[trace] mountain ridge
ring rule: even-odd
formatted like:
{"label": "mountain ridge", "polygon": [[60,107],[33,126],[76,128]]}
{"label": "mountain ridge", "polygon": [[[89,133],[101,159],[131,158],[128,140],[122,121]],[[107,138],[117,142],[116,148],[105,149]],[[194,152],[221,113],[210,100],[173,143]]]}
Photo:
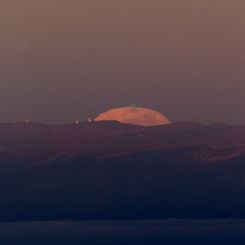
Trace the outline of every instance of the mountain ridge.
{"label": "mountain ridge", "polygon": [[104,122],[82,123],[78,125],[51,125],[32,123],[0,124],[0,154],[7,154],[8,151],[13,154],[17,153],[20,155],[31,150],[37,150],[44,149],[51,154],[52,152],[74,156],[94,154],[95,155],[117,155],[133,152],[149,150],[181,147],[191,145],[202,145],[208,147],[222,157],[230,152],[230,157],[237,156],[245,151],[245,126],[235,126],[215,124],[208,126],[190,122],[184,122],[161,126],[146,127],[122,124],[118,122],[110,121],[112,122]]}
{"label": "mountain ridge", "polygon": [[178,123],[164,126],[146,127],[122,124],[114,122],[97,122],[68,125],[46,125],[29,123],[11,124],[0,124],[0,193],[1,197],[0,208],[0,220],[67,219],[107,219],[186,218],[245,218],[245,126],[233,126],[220,124],[206,125],[191,123]]}

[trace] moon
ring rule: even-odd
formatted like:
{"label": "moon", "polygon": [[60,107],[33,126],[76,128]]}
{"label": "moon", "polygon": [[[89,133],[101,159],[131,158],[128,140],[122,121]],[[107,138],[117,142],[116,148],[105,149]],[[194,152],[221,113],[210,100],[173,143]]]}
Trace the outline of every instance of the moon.
{"label": "moon", "polygon": [[119,108],[114,108],[102,113],[96,118],[95,117],[95,121],[118,121],[122,123],[129,124],[144,126],[153,126],[170,124],[171,123],[167,117],[161,113],[157,111],[153,110],[149,108],[139,107],[121,107]]}

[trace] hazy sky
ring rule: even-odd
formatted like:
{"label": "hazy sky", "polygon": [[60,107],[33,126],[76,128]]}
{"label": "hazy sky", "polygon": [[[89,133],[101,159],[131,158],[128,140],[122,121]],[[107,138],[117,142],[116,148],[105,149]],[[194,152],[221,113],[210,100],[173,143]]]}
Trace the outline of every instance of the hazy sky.
{"label": "hazy sky", "polygon": [[245,0],[239,0],[0,0],[0,121],[24,120],[27,114],[31,114],[34,121],[54,123],[72,122],[78,119],[85,120],[111,107],[124,106],[133,103],[143,106],[154,108],[164,113],[173,121],[183,121],[245,123],[245,28]]}

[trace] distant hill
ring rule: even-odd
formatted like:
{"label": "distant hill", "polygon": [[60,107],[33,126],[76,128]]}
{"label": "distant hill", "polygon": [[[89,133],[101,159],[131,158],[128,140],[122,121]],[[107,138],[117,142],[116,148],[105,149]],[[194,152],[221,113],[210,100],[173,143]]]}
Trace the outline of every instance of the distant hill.
{"label": "distant hill", "polygon": [[230,217],[245,218],[245,126],[233,126],[221,124],[216,124],[207,126],[190,122],[177,123],[169,125],[152,127],[145,127],[123,124],[114,121],[85,123],[74,125],[47,125],[31,123],[14,123],[0,124],[0,220],[75,219],[103,219],[168,218],[225,218]]}

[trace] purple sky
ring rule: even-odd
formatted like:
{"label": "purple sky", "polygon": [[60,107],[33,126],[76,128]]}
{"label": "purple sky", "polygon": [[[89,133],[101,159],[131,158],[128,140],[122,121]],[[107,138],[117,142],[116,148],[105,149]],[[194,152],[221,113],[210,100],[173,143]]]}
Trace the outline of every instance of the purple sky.
{"label": "purple sky", "polygon": [[239,0],[44,0],[0,0],[0,121],[24,120],[27,114],[31,114],[33,121],[53,123],[73,122],[77,119],[84,120],[111,107],[123,106],[134,103],[141,106],[150,107],[165,113],[172,121],[196,121],[206,123],[218,122],[233,123],[245,123],[245,33],[244,29],[245,17],[245,0]]}

